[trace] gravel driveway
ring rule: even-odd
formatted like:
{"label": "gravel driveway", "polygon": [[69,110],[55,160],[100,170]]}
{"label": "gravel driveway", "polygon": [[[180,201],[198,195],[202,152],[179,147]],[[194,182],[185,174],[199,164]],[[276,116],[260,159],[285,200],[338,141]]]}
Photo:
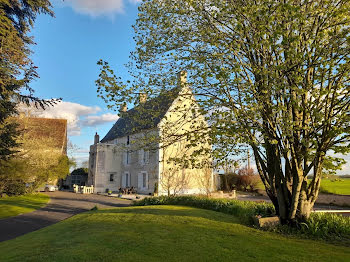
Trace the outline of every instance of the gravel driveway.
{"label": "gravel driveway", "polygon": [[42,228],[51,225],[68,218],[76,214],[89,210],[95,206],[99,208],[109,208],[130,206],[131,201],[118,199],[116,198],[98,195],[89,195],[77,194],[69,192],[65,192],[57,191],[58,192],[45,193],[50,196],[50,201],[47,206],[44,207],[35,211],[17,216],[4,219],[0,219],[0,242],[12,239],[25,234]]}

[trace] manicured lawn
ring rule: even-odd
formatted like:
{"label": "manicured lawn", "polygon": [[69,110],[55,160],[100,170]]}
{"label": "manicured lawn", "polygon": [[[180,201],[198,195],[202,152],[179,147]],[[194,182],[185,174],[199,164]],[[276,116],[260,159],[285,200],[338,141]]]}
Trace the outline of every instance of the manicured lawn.
{"label": "manicured lawn", "polygon": [[288,238],[277,234],[258,230],[241,225],[233,216],[213,211],[179,206],[144,206],[92,211],[78,215],[54,225],[9,241],[0,243],[0,261],[60,261],[64,262],[75,261],[204,261],[316,261],[350,261],[350,247],[332,245],[317,241]]}
{"label": "manicured lawn", "polygon": [[348,178],[342,178],[338,180],[324,179],[321,180],[321,192],[324,193],[329,193],[343,195],[350,195],[350,179]]}
{"label": "manicured lawn", "polygon": [[13,216],[19,215],[19,214],[31,212],[44,206],[47,204],[50,198],[46,195],[42,194],[33,194],[31,195],[19,196],[0,198],[0,219]]}

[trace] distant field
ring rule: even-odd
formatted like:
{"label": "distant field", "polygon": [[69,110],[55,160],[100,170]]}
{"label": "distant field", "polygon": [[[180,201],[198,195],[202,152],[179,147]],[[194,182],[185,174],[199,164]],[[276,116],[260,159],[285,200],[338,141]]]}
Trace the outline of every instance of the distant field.
{"label": "distant field", "polygon": [[323,193],[327,193],[343,195],[350,195],[350,178],[342,178],[335,180],[327,179],[323,179],[321,182],[321,190],[319,190]]}
{"label": "distant field", "polygon": [[49,196],[42,194],[33,194],[29,195],[19,196],[0,198],[0,219],[13,216],[19,215],[19,214],[31,212],[44,206],[48,203],[49,199],[50,199]]}
{"label": "distant field", "polygon": [[[350,195],[350,178],[341,178],[337,180],[331,179],[322,179],[321,182],[321,187],[320,192],[323,193],[333,194],[344,195]],[[257,187],[259,189],[265,189],[263,183],[260,181]]]}

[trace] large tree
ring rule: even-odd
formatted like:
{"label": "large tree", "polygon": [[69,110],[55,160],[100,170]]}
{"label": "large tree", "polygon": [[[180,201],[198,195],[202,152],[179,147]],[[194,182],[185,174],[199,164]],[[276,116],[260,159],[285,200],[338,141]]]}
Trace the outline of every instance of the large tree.
{"label": "large tree", "polygon": [[0,0],[0,161],[8,160],[16,152],[13,148],[17,145],[16,138],[19,133],[16,123],[8,121],[9,117],[17,113],[16,107],[18,103],[23,102],[27,103],[33,102],[38,106],[42,107],[53,102],[41,100],[35,97],[33,89],[29,85],[32,80],[38,77],[35,67],[30,58],[31,53],[30,46],[34,43],[32,38],[28,35],[38,14],[43,13],[53,15],[51,8],[51,4],[49,0]]}
{"label": "large tree", "polygon": [[[136,50],[131,54],[130,71],[135,80],[130,84],[119,79],[106,62],[100,61],[101,73],[98,82],[100,96],[113,105],[131,101],[136,94],[146,92],[152,95],[161,89],[172,89],[175,85],[174,77],[178,71],[184,70],[189,72],[189,84],[204,114],[208,117],[212,142],[224,145],[214,147],[216,155],[228,156],[237,145],[247,144],[253,151],[257,168],[269,196],[282,223],[291,223],[308,218],[318,195],[323,165],[329,152],[344,153],[349,151],[350,89],[349,84],[350,60],[350,2],[346,0],[254,0],[178,0],[145,0],[139,8],[139,15],[135,28]],[[310,174],[314,175],[310,182],[306,177]],[[200,132],[196,130],[197,138]]]}

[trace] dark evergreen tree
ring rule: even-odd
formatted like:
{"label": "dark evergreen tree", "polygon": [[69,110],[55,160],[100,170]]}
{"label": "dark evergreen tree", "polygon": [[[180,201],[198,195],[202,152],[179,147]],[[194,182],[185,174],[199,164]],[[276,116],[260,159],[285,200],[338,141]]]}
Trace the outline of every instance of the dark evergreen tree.
{"label": "dark evergreen tree", "polygon": [[36,106],[44,107],[53,103],[57,100],[41,100],[34,96],[34,91],[29,85],[32,80],[38,77],[36,68],[30,58],[31,51],[30,48],[33,43],[33,38],[28,35],[38,14],[45,13],[53,16],[52,8],[50,1],[46,0],[0,0],[0,161],[8,160],[15,153],[16,139],[19,133],[16,123],[8,121],[9,117],[17,114],[17,105],[21,102],[28,104],[33,101]]}

